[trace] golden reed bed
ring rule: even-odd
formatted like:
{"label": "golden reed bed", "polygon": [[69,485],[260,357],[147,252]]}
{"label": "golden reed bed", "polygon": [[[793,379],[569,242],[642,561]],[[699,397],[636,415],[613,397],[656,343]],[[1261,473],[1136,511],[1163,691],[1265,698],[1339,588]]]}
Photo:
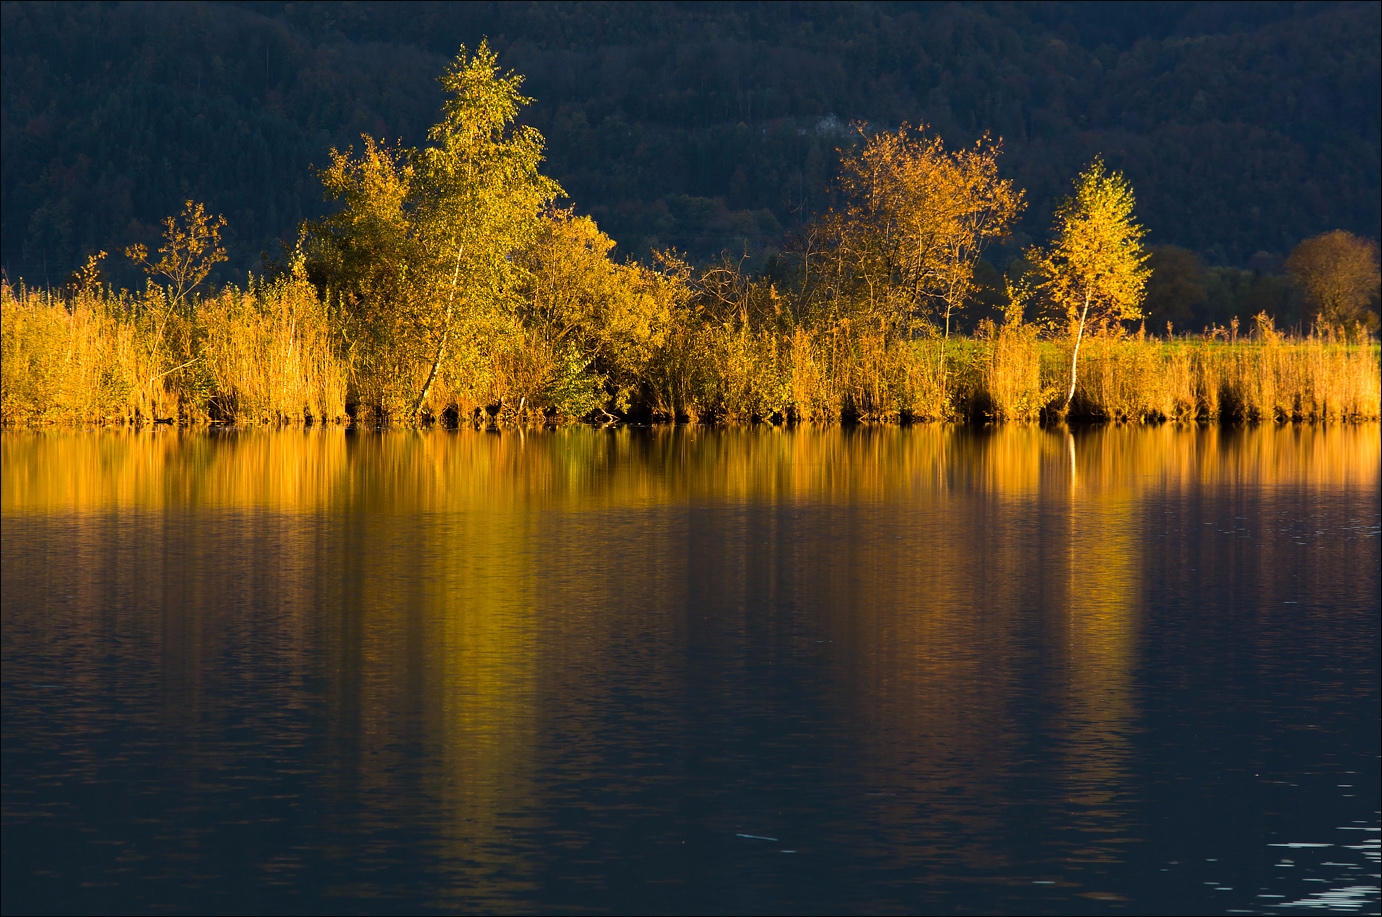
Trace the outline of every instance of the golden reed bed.
{"label": "golden reed bed", "polygon": [[[1081,353],[1079,383],[1068,416],[1057,413],[1068,368],[1069,343],[1039,338],[1033,326],[992,327],[974,338],[908,340],[837,326],[757,329],[702,325],[675,329],[650,366],[645,391],[649,417],[670,419],[860,421],[1028,421],[1059,419],[1126,422],[1341,421],[1377,419],[1382,412],[1382,384],[1377,343],[1348,343],[1322,335],[1288,340],[1266,326],[1236,342],[1183,338],[1167,341],[1138,336],[1089,339]],[[91,425],[172,421],[185,424],[338,422],[347,420],[353,370],[330,330],[326,309],[307,283],[284,281],[209,296],[186,308],[171,308],[154,288],[141,297],[90,290],[67,296],[4,287],[0,292],[0,419],[6,426]],[[440,387],[430,416],[468,419],[486,405],[499,405],[499,423],[552,420],[541,379],[522,379],[504,371],[514,354],[506,352],[473,370],[481,385]]]}

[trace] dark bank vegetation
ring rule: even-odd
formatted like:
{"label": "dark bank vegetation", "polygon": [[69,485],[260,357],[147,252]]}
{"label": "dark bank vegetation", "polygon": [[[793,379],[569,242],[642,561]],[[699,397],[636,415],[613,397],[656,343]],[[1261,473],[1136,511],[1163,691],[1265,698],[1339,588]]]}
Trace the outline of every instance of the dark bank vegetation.
{"label": "dark bank vegetation", "polygon": [[[1284,3],[861,2],[857,3],[359,2],[5,2],[0,7],[1,260],[10,282],[58,286],[96,250],[115,251],[157,235],[159,221],[189,197],[228,217],[227,260],[212,280],[237,283],[302,222],[327,213],[307,167],[368,134],[421,145],[441,99],[435,79],[458,47],[488,35],[504,64],[526,74],[535,103],[522,116],[548,139],[546,169],[621,247],[650,264],[651,252],[674,247],[702,266],[726,250],[770,257],[792,232],[829,208],[839,149],[851,146],[853,120],[887,128],[924,119],[952,144],[968,145],[988,131],[1005,139],[1004,169],[1027,193],[1031,205],[1006,245],[986,255],[998,271],[1047,229],[1048,217],[1081,167],[1099,153],[1134,183],[1150,246],[1180,246],[1211,266],[1207,295],[1171,302],[1177,327],[1195,330],[1268,311],[1282,328],[1300,324],[1299,299],[1279,295],[1283,258],[1298,241],[1337,227],[1371,239],[1379,236],[1382,117],[1382,8],[1372,2]],[[107,278],[131,289],[141,281],[132,264],[108,263]]]}
{"label": "dark bank vegetation", "polygon": [[[802,227],[780,255],[753,271],[733,258],[699,268],[674,251],[660,251],[653,265],[611,257],[615,243],[590,219],[562,206],[563,189],[541,171],[544,139],[518,115],[530,101],[484,43],[446,68],[442,117],[417,149],[365,137],[359,150],[334,151],[318,175],[335,208],[329,217],[306,223],[277,270],[239,286],[205,287],[210,270],[225,257],[222,220],[191,201],[166,226],[156,258],[139,244],[124,252],[149,278],[142,292],[117,291],[101,283],[101,256],[93,256],[62,291],[4,285],[0,413],[5,423],[206,422],[536,423],[569,420],[869,421],[1095,419],[1137,421],[1344,419],[1379,415],[1376,245],[1341,231],[1308,240],[1287,261],[1313,314],[1308,335],[1283,336],[1265,311],[1248,327],[1210,328],[1199,334],[1147,326],[1143,310],[1150,268],[1129,182],[1096,158],[1056,210],[1050,244],[1033,247],[997,282],[980,282],[983,250],[1010,237],[1027,204],[1022,190],[1000,173],[1001,145],[987,137],[953,148],[925,128],[856,129],[860,141],[842,150],[832,208]],[[986,310],[972,334],[956,334],[958,317]]]}

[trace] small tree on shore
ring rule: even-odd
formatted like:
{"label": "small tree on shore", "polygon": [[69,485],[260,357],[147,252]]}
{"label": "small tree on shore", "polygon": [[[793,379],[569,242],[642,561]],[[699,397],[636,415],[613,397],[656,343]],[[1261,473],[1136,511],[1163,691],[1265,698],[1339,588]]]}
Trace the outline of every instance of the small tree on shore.
{"label": "small tree on shore", "polygon": [[1360,329],[1371,331],[1378,326],[1378,317],[1367,307],[1379,297],[1379,260],[1377,243],[1341,230],[1336,230],[1301,242],[1291,253],[1285,266],[1301,283],[1317,321],[1330,325],[1342,326],[1353,334]]}
{"label": "small tree on shore", "polygon": [[168,216],[164,220],[164,244],[157,250],[161,257],[157,262],[150,262],[147,247],[141,243],[127,248],[124,254],[142,267],[150,277],[161,276],[168,282],[168,299],[172,305],[181,305],[188,294],[206,279],[215,265],[227,261],[227,253],[221,241],[221,231],[227,223],[222,215],[207,215],[203,204],[187,200],[179,217]]}
{"label": "small tree on shore", "polygon": [[1108,173],[1102,159],[1097,159],[1075,181],[1075,193],[1057,208],[1055,222],[1055,241],[1049,250],[1034,249],[1027,254],[1039,277],[1039,288],[1052,304],[1064,311],[1073,341],[1069,387],[1063,407],[1069,408],[1076,388],[1079,351],[1085,334],[1122,321],[1140,318],[1145,286],[1150,274],[1141,242],[1146,231],[1133,220],[1134,199],[1132,189],[1120,172]]}
{"label": "small tree on shore", "polygon": [[[162,379],[197,363],[190,339],[189,295],[209,277],[215,265],[228,260],[220,233],[226,225],[224,216],[207,214],[203,204],[187,200],[180,216],[164,218],[163,244],[158,249],[159,261],[151,261],[146,245],[140,243],[127,248],[124,253],[144,270],[151,282],[141,308],[140,321],[146,325],[147,375],[143,380],[140,411],[149,416],[158,416]],[[93,282],[97,277],[99,258],[88,262],[84,272]],[[152,283],[155,277],[162,277],[167,283],[166,289]]]}

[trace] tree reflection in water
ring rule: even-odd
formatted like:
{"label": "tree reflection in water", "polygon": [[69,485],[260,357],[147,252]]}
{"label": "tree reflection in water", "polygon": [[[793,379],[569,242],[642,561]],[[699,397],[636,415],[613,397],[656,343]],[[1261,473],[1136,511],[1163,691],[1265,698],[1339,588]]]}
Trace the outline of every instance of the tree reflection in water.
{"label": "tree reflection in water", "polygon": [[[1238,429],[798,428],[425,432],[305,431],[5,433],[3,437],[4,909],[102,906],[287,907],[681,910],[1065,909],[1131,902],[1142,909],[1240,906],[1277,880],[1267,842],[1375,817],[1378,780],[1362,774],[1356,793],[1265,798],[1316,773],[1377,768],[1379,435],[1377,425]],[[1223,864],[1223,876],[1166,877],[1194,857]]]}

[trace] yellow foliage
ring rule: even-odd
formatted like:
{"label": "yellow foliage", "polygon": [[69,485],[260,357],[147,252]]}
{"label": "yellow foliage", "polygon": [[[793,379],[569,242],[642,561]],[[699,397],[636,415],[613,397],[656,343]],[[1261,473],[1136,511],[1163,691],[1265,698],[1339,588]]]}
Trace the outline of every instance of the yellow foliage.
{"label": "yellow foliage", "polygon": [[1027,254],[1041,281],[1040,290],[1055,307],[1065,313],[1073,341],[1069,385],[1065,403],[1068,408],[1075,395],[1080,347],[1086,331],[1116,330],[1120,321],[1141,318],[1140,307],[1151,271],[1145,265],[1148,257],[1141,245],[1145,230],[1133,220],[1134,199],[1132,189],[1120,172],[1108,173],[1101,158],[1096,160],[1075,182],[1075,193],[1056,210],[1056,238],[1049,250],[1033,249]]}
{"label": "yellow foliage", "polygon": [[1034,249],[1029,257],[1041,277],[1043,294],[1066,314],[1072,338],[1091,324],[1096,331],[1120,321],[1141,318],[1140,307],[1150,270],[1145,266],[1147,256],[1140,243],[1146,231],[1133,220],[1134,199],[1132,189],[1120,172],[1107,173],[1102,160],[1098,159],[1076,180],[1076,194],[1061,205],[1056,214],[1056,240],[1049,250]]}
{"label": "yellow foliage", "polygon": [[825,218],[828,241],[815,270],[821,287],[819,303],[837,318],[849,315],[881,316],[908,329],[937,323],[948,334],[952,316],[973,292],[973,270],[986,243],[1005,236],[1024,206],[1023,193],[997,174],[999,147],[986,136],[971,148],[948,153],[939,137],[903,125],[898,131],[874,134],[858,153],[847,153],[842,161],[840,187],[849,202],[843,211]]}
{"label": "yellow foliage", "polygon": [[587,373],[613,388],[613,407],[626,412],[653,358],[665,342],[680,291],[673,278],[636,263],[618,264],[608,257],[615,244],[589,217],[577,217],[570,209],[553,211],[545,215],[535,241],[522,254],[520,262],[529,275],[523,291],[523,316],[532,345],[548,353],[551,369],[545,386],[556,409],[579,417],[588,401],[571,399],[565,388],[572,384],[572,375]]}

